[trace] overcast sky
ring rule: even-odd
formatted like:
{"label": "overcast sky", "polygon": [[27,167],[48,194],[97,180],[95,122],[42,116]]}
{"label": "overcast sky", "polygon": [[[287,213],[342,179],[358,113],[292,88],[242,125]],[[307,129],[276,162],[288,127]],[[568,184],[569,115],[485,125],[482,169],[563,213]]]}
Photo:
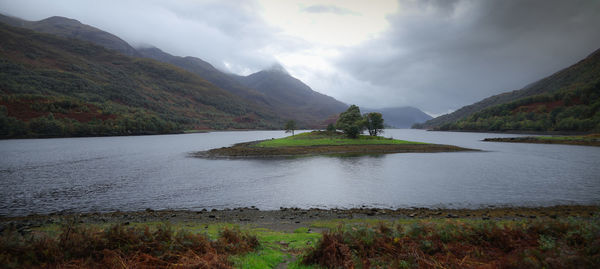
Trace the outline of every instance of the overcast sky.
{"label": "overcast sky", "polygon": [[106,0],[98,1],[76,0],[0,0],[0,13],[37,21],[54,15],[72,18],[117,35],[134,46],[152,45],[179,56],[197,56],[225,71],[246,75],[279,62],[294,76],[300,79],[316,90],[346,103],[375,108],[411,105],[434,115],[446,113],[498,93],[515,90],[576,62],[600,47],[600,1],[556,0],[466,0],[332,1],[262,0],[169,1],[149,0]]}

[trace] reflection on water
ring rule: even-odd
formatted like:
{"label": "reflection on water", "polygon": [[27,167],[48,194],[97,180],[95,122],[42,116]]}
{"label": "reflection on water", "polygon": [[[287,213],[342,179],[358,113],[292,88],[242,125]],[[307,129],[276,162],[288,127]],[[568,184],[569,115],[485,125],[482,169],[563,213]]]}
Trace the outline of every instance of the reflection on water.
{"label": "reflection on water", "polygon": [[262,209],[276,209],[280,207],[336,207],[343,208],[364,206],[377,207],[474,207],[490,205],[512,205],[597,204],[600,200],[600,148],[578,146],[498,143],[480,142],[482,138],[502,135],[492,134],[428,132],[417,130],[386,130],[385,136],[408,140],[447,144],[485,150],[481,152],[436,153],[409,153],[352,157],[346,156],[318,156],[305,158],[208,160],[188,157],[189,153],[246,141],[281,137],[285,135],[282,131],[221,132],[212,133],[156,136],[15,140],[0,140],[0,215],[24,215],[34,213],[47,213],[64,210],[81,212],[94,211],[161,209],[193,209],[256,206]]}

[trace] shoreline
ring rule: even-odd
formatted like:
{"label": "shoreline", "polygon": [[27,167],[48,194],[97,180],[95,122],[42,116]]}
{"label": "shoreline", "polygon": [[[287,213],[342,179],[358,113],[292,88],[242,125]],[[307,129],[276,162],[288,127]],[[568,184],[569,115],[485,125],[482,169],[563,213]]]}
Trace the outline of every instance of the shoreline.
{"label": "shoreline", "polygon": [[226,223],[250,226],[288,232],[315,222],[337,220],[411,220],[452,219],[487,220],[494,221],[511,220],[573,218],[590,218],[600,213],[600,205],[561,205],[545,207],[492,207],[473,209],[400,208],[396,209],[372,208],[336,209],[318,209],[282,208],[278,210],[262,210],[252,207],[236,208],[232,209],[192,211],[188,210],[151,210],[122,212],[122,211],[99,213],[101,212],[77,213],[54,213],[43,215],[37,215],[6,217],[0,217],[0,232],[10,226],[14,226],[20,229],[27,229],[64,223],[75,220],[79,223],[92,225],[115,224],[170,222],[175,223]]}
{"label": "shoreline", "polygon": [[516,130],[501,131],[483,130],[439,130],[431,129],[409,128],[412,130],[419,130],[431,132],[445,132],[468,133],[485,133],[500,134],[504,134],[511,135],[509,134],[522,135],[540,135],[561,136],[576,136],[593,134],[596,132],[579,132],[557,131],[538,131]]}

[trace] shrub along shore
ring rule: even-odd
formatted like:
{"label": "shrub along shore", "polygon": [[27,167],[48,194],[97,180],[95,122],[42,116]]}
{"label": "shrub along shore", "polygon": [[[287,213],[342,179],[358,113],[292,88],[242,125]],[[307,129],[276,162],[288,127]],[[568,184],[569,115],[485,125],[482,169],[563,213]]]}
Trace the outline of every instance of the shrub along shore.
{"label": "shrub along shore", "polygon": [[164,268],[273,268],[279,266],[286,268],[447,268],[543,268],[593,268],[600,263],[600,206],[556,206],[536,208],[427,209],[423,208],[393,209],[360,208],[340,210],[284,208],[273,211],[262,211],[255,208],[242,208],[207,211],[175,211],[171,210],[126,212],[36,215],[24,217],[0,217],[0,264],[5,268],[136,268],[141,267]]}
{"label": "shrub along shore", "polygon": [[450,145],[433,144],[400,140],[375,136],[369,136],[361,135],[357,138],[347,138],[343,133],[323,131],[313,131],[283,138],[242,143],[236,144],[230,147],[225,147],[196,153],[192,154],[197,157],[219,158],[220,157],[277,157],[296,156],[319,155],[346,154],[350,155],[355,154],[362,155],[397,153],[420,152],[444,152],[471,151],[473,150]]}

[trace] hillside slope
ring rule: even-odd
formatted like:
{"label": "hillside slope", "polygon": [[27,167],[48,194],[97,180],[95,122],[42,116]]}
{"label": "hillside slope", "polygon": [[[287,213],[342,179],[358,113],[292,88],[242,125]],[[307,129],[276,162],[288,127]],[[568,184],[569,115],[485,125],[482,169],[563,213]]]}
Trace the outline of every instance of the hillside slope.
{"label": "hillside slope", "polygon": [[414,107],[407,106],[403,107],[394,107],[378,109],[362,108],[362,113],[377,112],[383,115],[385,125],[390,126],[394,128],[410,128],[413,124],[422,123],[433,118],[419,109]]}
{"label": "hillside slope", "polygon": [[440,116],[430,120],[423,124],[414,126],[418,128],[435,129],[458,121],[485,109],[498,105],[505,104],[525,98],[543,94],[552,94],[564,89],[574,89],[574,85],[582,85],[597,81],[600,77],[600,50],[597,50],[584,59],[573,65],[557,72],[552,75],[531,84],[521,89],[492,96],[474,104],[463,107],[452,113]]}
{"label": "hillside slope", "polygon": [[508,131],[551,131],[596,132],[600,131],[600,50],[597,50],[581,61],[548,77],[519,90],[490,97],[472,105],[464,107],[453,113],[436,118],[415,127],[428,128],[438,130]]}
{"label": "hillside slope", "polygon": [[273,128],[282,125],[279,117],[264,109],[216,87],[198,76],[181,69],[149,59],[131,58],[91,43],[44,34],[0,24],[0,90],[2,94],[0,102],[0,137],[115,135],[176,132],[185,129]]}
{"label": "hillside slope", "polygon": [[172,64],[202,77],[216,86],[229,92],[264,106],[270,106],[270,104],[267,97],[255,90],[244,87],[237,81],[230,76],[217,69],[209,63],[198,58],[194,57],[184,57],[174,56],[154,47],[150,47],[148,48],[138,48],[137,51],[143,57],[154,59],[161,62]]}

